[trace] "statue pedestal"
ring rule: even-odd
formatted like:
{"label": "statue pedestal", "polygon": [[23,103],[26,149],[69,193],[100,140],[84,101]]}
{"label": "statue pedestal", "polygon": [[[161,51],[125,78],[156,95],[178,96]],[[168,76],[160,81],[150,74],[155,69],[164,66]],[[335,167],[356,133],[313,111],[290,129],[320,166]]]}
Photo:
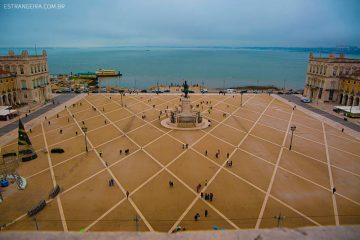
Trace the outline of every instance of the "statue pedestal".
{"label": "statue pedestal", "polygon": [[175,112],[170,110],[166,113],[168,113],[169,118],[165,119],[161,121],[161,125],[165,127],[170,129],[181,130],[198,130],[206,128],[210,126],[210,121],[206,119],[202,118],[202,117],[199,111],[193,111],[191,105],[190,99],[182,96],[181,101],[181,105],[179,108],[175,108]]}
{"label": "statue pedestal", "polygon": [[192,115],[191,103],[189,98],[184,98],[184,96],[181,100],[181,114],[184,115]]}

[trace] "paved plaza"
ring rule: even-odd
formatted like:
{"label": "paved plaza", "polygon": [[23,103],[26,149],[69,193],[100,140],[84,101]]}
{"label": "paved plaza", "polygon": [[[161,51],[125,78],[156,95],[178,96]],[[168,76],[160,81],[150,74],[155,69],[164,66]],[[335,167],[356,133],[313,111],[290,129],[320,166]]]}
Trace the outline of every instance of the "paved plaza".
{"label": "paved plaza", "polygon": [[[360,224],[360,141],[344,132],[308,115],[303,111],[266,94],[244,94],[241,101],[240,95],[189,95],[193,106],[203,113],[204,117],[211,120],[211,126],[203,130],[187,131],[164,129],[160,123],[165,117],[164,110],[180,104],[180,95],[126,95],[121,99],[120,95],[93,94],[86,96],[78,102],[48,117],[39,125],[27,130],[34,148],[38,153],[38,159],[20,165],[18,173],[27,179],[28,187],[24,190],[17,190],[9,193],[0,205],[0,224],[9,224],[4,230],[30,230],[57,231],[147,231],[173,232],[178,225],[187,230],[210,230],[216,227],[221,229],[270,228],[280,225],[286,227]],[[43,199],[47,200],[47,206],[33,218],[27,216],[26,211]],[[48,199],[49,192],[57,183],[62,188],[61,193],[54,199]],[[16,139],[1,149],[6,152],[17,151]],[[62,154],[53,154],[48,150],[59,146],[66,151]],[[296,125],[291,150],[289,150],[291,135],[290,127]],[[83,126],[87,127],[88,153],[85,144]],[[213,194],[212,201],[201,198],[201,194]],[[109,186],[109,179],[114,179],[114,186]],[[194,217],[198,212],[201,216],[196,222]],[[173,187],[169,187],[169,181],[173,182]]]}

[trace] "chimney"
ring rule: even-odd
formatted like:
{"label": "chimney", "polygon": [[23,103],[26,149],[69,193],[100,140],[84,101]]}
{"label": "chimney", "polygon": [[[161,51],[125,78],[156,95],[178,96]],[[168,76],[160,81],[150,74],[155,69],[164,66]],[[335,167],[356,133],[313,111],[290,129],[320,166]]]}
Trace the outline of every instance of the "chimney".
{"label": "chimney", "polygon": [[344,59],[345,58],[345,54],[344,53],[340,53],[339,58]]}
{"label": "chimney", "polygon": [[47,53],[45,49],[43,51],[42,49],[42,54],[43,56],[47,56]]}
{"label": "chimney", "polygon": [[311,51],[309,56],[311,60],[312,59],[314,58],[314,53],[312,52]]}
{"label": "chimney", "polygon": [[8,52],[8,56],[15,56],[15,54],[13,50],[9,50]]}
{"label": "chimney", "polygon": [[334,53],[330,53],[329,56],[330,59],[332,59],[336,58],[336,55]]}

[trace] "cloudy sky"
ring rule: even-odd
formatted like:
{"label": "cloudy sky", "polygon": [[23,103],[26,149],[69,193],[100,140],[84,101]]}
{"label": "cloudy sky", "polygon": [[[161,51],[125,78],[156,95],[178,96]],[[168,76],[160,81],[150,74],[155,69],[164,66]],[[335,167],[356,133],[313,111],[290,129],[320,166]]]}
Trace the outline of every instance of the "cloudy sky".
{"label": "cloudy sky", "polygon": [[[107,46],[256,46],[315,47],[323,46],[348,45],[360,45],[360,0],[126,0],[9,0],[0,0],[0,26],[1,32],[0,47],[24,47],[37,45],[41,47],[78,47]],[[64,4],[65,8],[56,10],[32,9],[10,9],[9,4],[15,3],[49,3]]]}

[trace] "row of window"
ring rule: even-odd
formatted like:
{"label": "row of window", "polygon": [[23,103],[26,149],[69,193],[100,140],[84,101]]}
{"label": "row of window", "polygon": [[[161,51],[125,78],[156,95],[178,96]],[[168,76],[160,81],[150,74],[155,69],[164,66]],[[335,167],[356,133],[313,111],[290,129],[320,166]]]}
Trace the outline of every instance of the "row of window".
{"label": "row of window", "polygon": [[[48,83],[47,79],[43,78],[43,79],[32,80],[32,84],[33,88],[35,88],[39,86],[41,86],[47,84],[48,84]],[[26,86],[26,81],[25,84]]]}
{"label": "row of window", "polygon": [[335,66],[333,69],[333,76],[336,76],[349,75],[356,71],[357,69],[357,67],[355,66],[349,67],[351,66],[346,67],[342,66],[338,67],[339,66]]}
{"label": "row of window", "polygon": [[[24,74],[24,67],[23,65],[19,65],[18,67],[15,65],[9,66],[11,65],[3,65],[5,66],[0,65],[0,70],[3,70],[14,73],[21,74],[21,75]],[[34,65],[31,65],[31,74],[38,73],[46,72],[47,71],[47,67],[46,64],[38,64]]]}
{"label": "row of window", "polygon": [[34,73],[46,72],[47,71],[46,66],[46,64],[38,64],[36,65],[31,65],[31,71],[32,75]]}
{"label": "row of window", "polygon": [[[343,66],[337,67],[339,66],[335,66],[333,69],[332,77],[333,76],[349,75],[351,74],[357,70],[357,67],[355,66],[350,67],[350,66],[345,67]],[[319,65],[311,64],[310,67],[309,72],[312,73],[322,75],[326,75],[327,67],[326,65]]]}
{"label": "row of window", "polygon": [[0,93],[4,92],[8,92],[16,90],[16,83],[15,81],[9,82],[5,81],[1,81],[0,88]]}
{"label": "row of window", "polygon": [[319,80],[315,78],[308,78],[308,82],[307,83],[312,86],[319,87],[319,88],[321,87],[322,89],[324,85],[324,81],[323,80]]}
{"label": "row of window", "polygon": [[325,75],[327,70],[327,66],[325,65],[315,65],[311,64],[310,67],[309,72],[312,73],[316,74]]}

